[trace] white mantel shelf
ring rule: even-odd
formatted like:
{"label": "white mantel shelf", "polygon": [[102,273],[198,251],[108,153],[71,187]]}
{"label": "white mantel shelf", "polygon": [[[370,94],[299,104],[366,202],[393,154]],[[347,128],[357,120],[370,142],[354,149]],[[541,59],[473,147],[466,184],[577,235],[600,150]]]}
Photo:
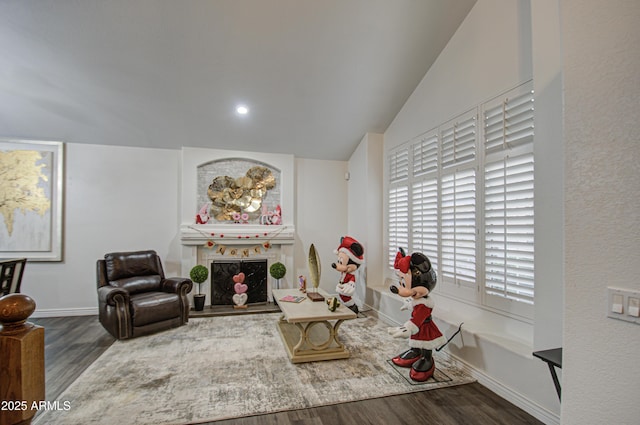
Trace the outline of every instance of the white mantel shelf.
{"label": "white mantel shelf", "polygon": [[232,224],[183,224],[180,228],[180,236],[182,245],[189,246],[202,245],[209,241],[220,243],[224,242],[225,245],[245,245],[260,242],[270,241],[274,245],[281,245],[294,244],[295,240],[295,227],[288,225],[281,226],[277,225]]}

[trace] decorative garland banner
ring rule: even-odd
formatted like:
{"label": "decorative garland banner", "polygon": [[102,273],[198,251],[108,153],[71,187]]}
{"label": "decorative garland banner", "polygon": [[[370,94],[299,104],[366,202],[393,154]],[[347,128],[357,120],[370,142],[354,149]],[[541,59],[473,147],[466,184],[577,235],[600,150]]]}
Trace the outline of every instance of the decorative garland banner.
{"label": "decorative garland banner", "polygon": [[[275,231],[263,233],[263,236],[269,236],[269,239],[258,245],[254,245],[250,247],[239,248],[218,243],[211,238],[206,241],[203,246],[208,249],[215,249],[216,254],[245,258],[251,257],[253,255],[258,255],[262,254],[263,250],[266,251],[272,248],[271,240],[281,233],[285,228],[281,228]],[[197,231],[206,237],[215,236],[215,233],[207,233],[191,225],[190,228]],[[236,239],[251,239],[252,235],[237,235]],[[224,239],[224,234],[220,234],[219,237]],[[255,237],[259,237],[260,235],[256,233]]]}
{"label": "decorative garland banner", "polygon": [[212,249],[216,246],[215,252],[220,255],[239,256],[243,258],[249,257],[253,255],[260,255],[265,249],[265,251],[271,248],[271,245],[267,242],[261,245],[256,245],[249,248],[240,248],[218,244],[212,241],[208,241],[204,246],[207,248]]}

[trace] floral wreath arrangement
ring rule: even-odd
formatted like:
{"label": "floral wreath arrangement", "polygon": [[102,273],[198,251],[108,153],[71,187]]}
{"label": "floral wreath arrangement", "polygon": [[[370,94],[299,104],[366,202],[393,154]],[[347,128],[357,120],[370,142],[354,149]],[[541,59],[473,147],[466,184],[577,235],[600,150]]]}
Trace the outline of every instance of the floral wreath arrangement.
{"label": "floral wreath arrangement", "polygon": [[263,200],[268,191],[275,187],[276,181],[272,173],[268,168],[261,166],[254,166],[247,171],[245,176],[234,178],[227,176],[216,176],[206,191],[211,202],[210,207],[210,215],[218,221],[225,221],[246,222],[260,218],[263,205]]}
{"label": "floral wreath arrangement", "polygon": [[[268,191],[276,187],[276,180],[269,168],[262,166],[253,166],[243,176],[235,179],[229,176],[216,176],[208,187],[207,194],[211,201],[203,205],[196,216],[196,224],[207,224],[212,217],[216,220],[244,224],[255,221],[263,225],[282,225],[282,211],[279,204],[273,210],[269,210],[263,201]],[[226,246],[218,242],[226,236],[222,233],[209,233],[195,226],[189,226],[193,229],[210,238],[205,242],[204,247],[211,249],[215,248],[215,252],[221,255],[248,257],[271,248],[271,239],[283,231],[283,228],[277,228],[273,231],[253,234],[237,235],[237,239],[269,238],[256,246],[239,248]]]}

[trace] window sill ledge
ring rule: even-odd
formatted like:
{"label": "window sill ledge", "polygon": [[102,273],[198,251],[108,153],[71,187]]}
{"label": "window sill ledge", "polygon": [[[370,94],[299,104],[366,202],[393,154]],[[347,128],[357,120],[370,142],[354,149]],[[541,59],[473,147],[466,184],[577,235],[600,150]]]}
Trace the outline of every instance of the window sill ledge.
{"label": "window sill ledge", "polygon": [[[452,335],[462,322],[463,337],[462,335],[463,345],[476,344],[478,340],[482,340],[529,359],[533,350],[533,325],[504,316],[455,300],[434,293],[436,307],[433,314],[442,332],[447,336]],[[371,299],[376,300],[375,305],[368,305],[378,316],[382,320],[395,326],[401,324],[402,320],[408,320],[410,314],[409,310],[401,312],[404,319],[398,320],[400,308],[402,304],[400,297],[391,293],[386,285],[385,287],[367,287],[371,292]],[[460,345],[460,336],[452,340],[451,344]]]}

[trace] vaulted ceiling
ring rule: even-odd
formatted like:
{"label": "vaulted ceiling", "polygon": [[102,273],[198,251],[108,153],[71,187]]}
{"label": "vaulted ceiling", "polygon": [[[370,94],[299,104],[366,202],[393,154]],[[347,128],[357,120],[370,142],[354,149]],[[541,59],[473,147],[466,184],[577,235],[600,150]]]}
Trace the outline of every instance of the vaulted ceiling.
{"label": "vaulted ceiling", "polygon": [[[285,153],[307,158],[347,160],[366,132],[384,132],[477,0],[92,0],[0,0],[0,136],[82,143],[151,147],[175,149],[184,146]],[[250,111],[242,117],[234,109],[242,102]]]}

